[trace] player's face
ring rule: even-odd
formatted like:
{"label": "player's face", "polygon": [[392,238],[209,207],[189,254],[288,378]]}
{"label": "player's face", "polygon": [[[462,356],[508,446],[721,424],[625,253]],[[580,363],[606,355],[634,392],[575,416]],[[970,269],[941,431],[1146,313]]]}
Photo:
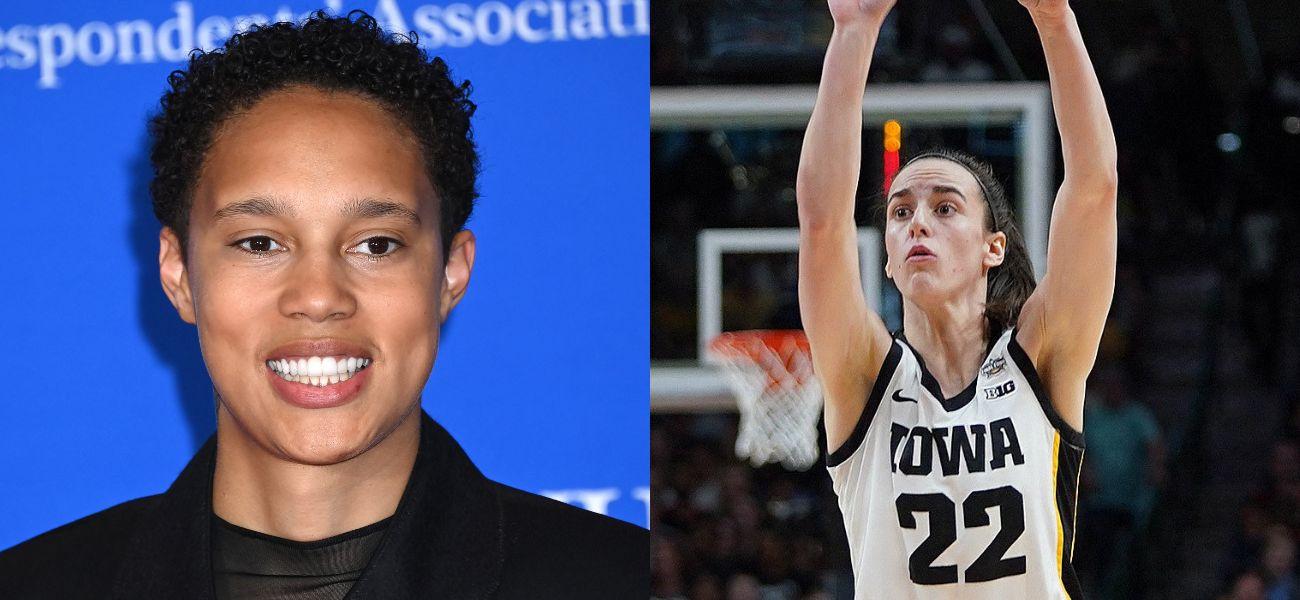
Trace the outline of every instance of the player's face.
{"label": "player's face", "polygon": [[[191,210],[188,264],[181,263],[172,231],[163,230],[162,276],[169,295],[184,319],[197,325],[203,356],[226,415],[259,447],[281,458],[305,464],[331,464],[347,460],[378,443],[415,409],[437,353],[440,325],[466,288],[473,259],[473,236],[465,231],[457,236],[445,263],[440,242],[438,200],[425,170],[419,148],[404,126],[367,100],[348,93],[328,94],[312,88],[296,87],[270,95],[224,124],[206,157]],[[316,382],[289,380],[319,372]],[[268,365],[289,367],[284,377]]]}
{"label": "player's face", "polygon": [[985,223],[986,207],[979,184],[971,173],[959,164],[939,158],[926,158],[914,162],[898,173],[891,187],[886,208],[885,242],[887,255],[886,274],[892,278],[904,297],[917,301],[962,296],[972,291],[972,286],[986,286],[986,270],[1001,263],[1005,234],[986,231]]}

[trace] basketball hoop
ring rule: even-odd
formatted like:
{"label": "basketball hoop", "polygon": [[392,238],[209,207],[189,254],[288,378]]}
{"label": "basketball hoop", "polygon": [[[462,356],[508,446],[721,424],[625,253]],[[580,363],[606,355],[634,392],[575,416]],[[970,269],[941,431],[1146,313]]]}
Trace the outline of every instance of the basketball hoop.
{"label": "basketball hoop", "polygon": [[721,333],[709,343],[710,358],[727,372],[740,414],[740,424],[736,442],[736,453],[756,467],[777,461],[794,470],[806,470],[816,462],[819,455],[817,444],[817,425],[822,406],[820,382],[814,377],[808,341],[802,330],[755,330]]}

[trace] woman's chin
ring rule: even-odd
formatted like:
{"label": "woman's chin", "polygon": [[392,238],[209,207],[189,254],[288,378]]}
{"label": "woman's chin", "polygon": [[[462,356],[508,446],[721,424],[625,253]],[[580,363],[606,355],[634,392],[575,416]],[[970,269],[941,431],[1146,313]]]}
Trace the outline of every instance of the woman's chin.
{"label": "woman's chin", "polygon": [[906,283],[906,290],[899,290],[906,297],[915,302],[938,297],[942,295],[941,282],[935,277],[933,273],[922,271],[910,274]]}
{"label": "woman's chin", "polygon": [[323,414],[313,413],[307,419],[298,414],[296,419],[287,419],[258,437],[265,440],[264,448],[283,460],[305,465],[322,466],[342,463],[363,453],[375,444],[378,428],[363,426],[357,419],[330,418]]}
{"label": "woman's chin", "polygon": [[319,435],[307,435],[275,444],[279,455],[284,459],[299,464],[315,466],[325,466],[343,463],[365,452],[372,444],[372,440],[361,436]]}
{"label": "woman's chin", "polygon": [[909,303],[924,307],[942,305],[962,296],[965,292],[960,289],[954,289],[949,282],[945,282],[929,273],[918,273],[908,280],[906,290],[900,289],[900,292]]}
{"label": "woman's chin", "polygon": [[372,403],[356,402],[333,408],[307,409],[292,406],[272,398],[252,406],[231,406],[225,403],[218,421],[224,421],[225,434],[236,445],[263,452],[284,461],[302,465],[323,466],[344,463],[374,448],[394,433],[412,412],[412,408],[404,406],[379,406]]}

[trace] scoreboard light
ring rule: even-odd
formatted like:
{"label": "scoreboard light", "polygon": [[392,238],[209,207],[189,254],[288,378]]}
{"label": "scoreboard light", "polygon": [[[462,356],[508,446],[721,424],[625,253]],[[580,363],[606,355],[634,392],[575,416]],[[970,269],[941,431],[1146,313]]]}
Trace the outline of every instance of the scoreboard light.
{"label": "scoreboard light", "polygon": [[883,140],[883,190],[886,195],[899,168],[899,151],[901,147],[901,126],[898,121],[890,119],[885,122],[883,128],[884,135]]}

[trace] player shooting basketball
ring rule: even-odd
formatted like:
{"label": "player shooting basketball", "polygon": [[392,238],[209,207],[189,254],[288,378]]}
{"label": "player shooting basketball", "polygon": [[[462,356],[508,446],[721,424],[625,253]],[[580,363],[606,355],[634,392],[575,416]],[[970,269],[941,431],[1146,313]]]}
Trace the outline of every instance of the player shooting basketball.
{"label": "player shooting basketball", "polygon": [[859,276],[853,209],[861,160],[862,98],[874,45],[893,0],[828,0],[835,25],[800,161],[797,188],[801,237],[799,290],[802,316],[825,395],[828,464],[850,542],[857,598],[1081,598],[1071,564],[1079,468],[1083,454],[1082,424],[1085,380],[1094,362],[1113,291],[1116,253],[1116,148],[1108,114],[1073,13],[1065,0],[1023,0],[1039,33],[1048,66],[1053,104],[1062,142],[1065,175],[1053,209],[1045,277],[1038,286],[1004,191],[984,162],[946,149],[916,156],[899,171],[885,197],[886,275],[895,281],[903,299],[903,330],[893,336],[866,304]]}

